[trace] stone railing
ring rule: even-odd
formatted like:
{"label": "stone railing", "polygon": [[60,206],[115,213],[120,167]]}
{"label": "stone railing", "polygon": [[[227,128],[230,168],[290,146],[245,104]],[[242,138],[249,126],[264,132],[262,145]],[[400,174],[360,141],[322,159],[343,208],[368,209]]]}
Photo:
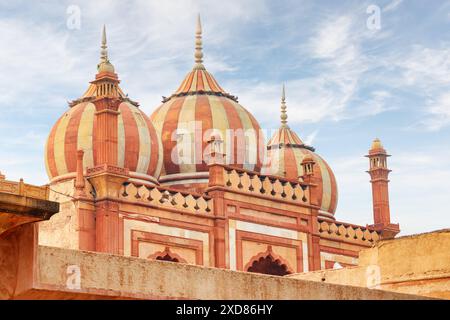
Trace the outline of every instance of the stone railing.
{"label": "stone railing", "polygon": [[0,179],[0,192],[17,195],[38,199],[43,200],[48,200],[49,194],[49,186],[44,186],[40,187],[24,183],[22,179],[18,182],[10,181],[4,179]]}
{"label": "stone railing", "polygon": [[157,186],[142,185],[134,183],[130,183],[126,182],[122,187],[120,194],[121,199],[130,201],[139,202],[159,207],[170,208],[197,213],[208,214],[212,213],[213,207],[213,200],[208,196],[184,192]]}
{"label": "stone railing", "polygon": [[318,224],[320,234],[325,237],[329,237],[329,238],[346,240],[352,242],[357,242],[364,243],[367,245],[377,242],[380,238],[379,234],[375,231],[374,231],[362,226],[357,226],[345,223],[337,222],[333,222],[319,219]]}
{"label": "stone railing", "polygon": [[307,191],[308,185],[303,183],[272,176],[260,175],[254,172],[239,169],[224,167],[224,177],[225,187],[234,190],[260,196],[299,203],[308,203],[309,201]]}

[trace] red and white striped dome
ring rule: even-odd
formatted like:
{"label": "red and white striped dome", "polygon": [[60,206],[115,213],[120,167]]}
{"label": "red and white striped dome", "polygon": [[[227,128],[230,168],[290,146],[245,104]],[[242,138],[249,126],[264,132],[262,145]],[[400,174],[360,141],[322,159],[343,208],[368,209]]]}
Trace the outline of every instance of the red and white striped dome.
{"label": "red and white striped dome", "polygon": [[[84,150],[83,164],[85,169],[100,165],[97,161],[97,149],[100,142],[96,119],[96,106],[91,102],[82,102],[72,107],[57,121],[52,130],[47,141],[45,152],[46,167],[49,178],[63,177],[76,172],[76,150]],[[122,102],[119,106],[119,114],[117,118],[118,145],[117,166],[128,168],[132,177],[155,182],[159,175],[159,170],[161,163],[158,156],[159,152],[159,141],[156,132],[149,119],[138,107],[129,102]]]}
{"label": "red and white striped dome", "polygon": [[162,140],[163,148],[163,163],[161,173],[160,183],[173,186],[196,186],[200,189],[208,183],[207,149],[208,141],[211,137],[219,135],[223,143],[222,150],[225,155],[225,164],[232,165],[254,171],[260,171],[262,165],[264,152],[264,139],[257,121],[246,109],[237,102],[237,98],[225,92],[214,78],[205,68],[202,63],[201,38],[201,27],[199,22],[197,30],[196,56],[196,63],[192,71],[187,74],[177,91],[168,98],[165,98],[162,105],[154,111],[150,118]]}
{"label": "red and white striped dome", "polygon": [[111,112],[117,114],[113,123],[109,123],[110,127],[117,135],[117,154],[113,157],[118,162],[110,164],[129,169],[131,178],[157,183],[163,159],[159,157],[161,145],[155,130],[147,115],[139,109],[138,104],[130,100],[123,92],[118,85],[119,81],[113,67],[107,58],[106,45],[106,36],[104,31],[102,58],[95,81],[93,81],[83,96],[70,104],[70,109],[63,114],[53,127],[48,138],[45,149],[45,160],[48,176],[53,181],[73,177],[76,171],[77,150],[84,150],[83,164],[84,170],[103,164],[99,162],[99,153],[100,145],[105,142],[102,134],[101,125],[98,120],[99,108],[105,109],[103,104],[97,105],[95,100],[104,95],[110,90],[111,95],[108,99],[117,103]]}
{"label": "red and white striped dome", "polygon": [[319,214],[325,217],[332,218],[336,210],[338,197],[338,192],[336,180],[333,172],[325,160],[315,153],[313,148],[305,145],[295,132],[288,127],[284,92],[283,87],[282,108],[282,125],[276,132],[267,145],[267,156],[265,165],[262,170],[263,173],[278,176],[287,177],[285,178],[296,180],[303,175],[303,168],[301,164],[305,157],[309,155],[315,162],[314,170],[315,174],[318,179],[318,187],[320,209]]}

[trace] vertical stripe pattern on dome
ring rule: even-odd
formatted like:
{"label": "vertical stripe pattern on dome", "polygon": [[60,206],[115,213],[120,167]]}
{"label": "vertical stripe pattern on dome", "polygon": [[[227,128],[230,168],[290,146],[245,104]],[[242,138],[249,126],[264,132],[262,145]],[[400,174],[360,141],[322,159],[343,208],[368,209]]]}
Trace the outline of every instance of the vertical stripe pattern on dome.
{"label": "vertical stripe pattern on dome", "polygon": [[77,149],[85,151],[84,152],[83,167],[85,168],[94,167],[93,156],[93,125],[91,125],[94,121],[95,113],[96,111],[94,103],[88,103],[85,107],[83,113],[81,117],[80,124],[78,130],[78,134]]}
{"label": "vertical stripe pattern on dome", "polygon": [[149,163],[147,171],[147,175],[153,176],[153,173],[157,171],[158,175],[154,177],[158,178],[161,169],[162,161],[162,157],[160,152],[162,148],[160,142],[159,137],[154,129],[154,127],[149,118],[142,113],[144,115],[143,118],[145,122],[147,127],[146,127],[149,133],[149,144],[150,146]]}
{"label": "vertical stripe pattern on dome", "polygon": [[[231,99],[223,96],[208,94],[197,94],[177,97],[173,97],[162,105],[152,114],[151,119],[154,126],[163,143],[164,154],[162,175],[185,174],[204,172],[208,172],[208,167],[204,160],[205,153],[210,135],[220,133],[223,141],[223,151],[226,155],[227,163],[251,170],[260,171],[262,160],[258,151],[264,149],[264,142],[260,133],[260,128],[255,118],[239,104]],[[189,163],[177,163],[179,153],[187,150],[181,150],[181,142],[184,138],[180,136],[178,145],[174,135],[178,132],[178,134],[187,133],[186,139],[191,141],[190,147],[187,151],[192,154]],[[172,161],[173,155],[176,161]]]}
{"label": "vertical stripe pattern on dome", "polygon": [[[49,177],[53,178],[77,171],[76,170],[76,153],[79,149],[84,151],[84,168],[89,168],[98,165],[96,155],[98,147],[97,135],[96,106],[91,102],[83,102],[74,106],[60,118],[52,129],[46,144],[46,164]],[[160,142],[155,130],[147,116],[137,107],[127,102],[122,102],[119,106],[119,113],[117,117],[117,166],[128,168],[132,172],[158,178],[162,160],[159,157]]]}
{"label": "vertical stripe pattern on dome", "polygon": [[[163,141],[163,140],[161,135],[163,130],[164,120],[172,104],[174,103],[175,99],[173,99],[159,107],[153,114],[151,117],[151,121],[154,126],[159,141]],[[161,172],[161,175],[165,175],[164,158],[164,150],[163,143],[160,143],[159,148],[160,146],[159,155],[160,155],[159,159],[158,168],[159,168],[158,172]]]}
{"label": "vertical stripe pattern on dome", "polygon": [[201,92],[205,92],[218,93],[226,95],[227,94],[220,86],[212,75],[207,71],[203,69],[194,69],[186,75],[180,86],[174,94],[175,95],[194,93]]}
{"label": "vertical stripe pattern on dome", "polygon": [[[179,114],[182,109],[185,98],[178,98],[171,103],[170,108],[163,119],[161,119],[161,123],[162,123],[160,135],[162,140],[163,148],[163,156],[164,158],[162,171],[165,175],[169,173],[179,173],[180,169],[178,165],[179,161],[176,150],[177,142],[174,138],[177,130],[178,124]],[[153,122],[158,125],[158,122],[152,118]]]}
{"label": "vertical stripe pattern on dome", "polygon": [[[212,107],[211,109],[212,125],[216,132],[220,133],[220,137],[225,141],[225,136],[226,138],[227,131],[230,127],[229,117],[228,119],[227,113],[224,107],[221,103],[219,98],[216,96],[210,95],[212,96],[208,96],[209,102]],[[227,145],[223,145],[223,152],[227,155],[232,154],[226,149]]]}
{"label": "vertical stripe pattern on dome", "polygon": [[151,145],[150,137],[150,133],[148,129],[147,124],[139,110],[133,110],[132,113],[135,122],[137,126],[139,137],[139,153],[137,167],[136,172],[146,172],[150,163]]}
{"label": "vertical stripe pattern on dome", "polygon": [[125,163],[125,143],[126,139],[125,134],[125,129],[124,124],[123,117],[118,117],[118,158],[117,156],[118,162],[118,166],[123,167]]}
{"label": "vertical stripe pattern on dome", "polygon": [[67,125],[64,144],[65,148],[65,162],[67,166],[67,171],[76,171],[76,156],[78,144],[78,128],[80,124],[81,119],[86,103],[84,103],[84,106],[73,111]]}
{"label": "vertical stripe pattern on dome", "polygon": [[56,130],[65,114],[63,114],[57,121],[55,125],[53,127],[47,140],[46,145],[46,152],[45,161],[47,168],[47,173],[49,177],[53,177],[58,175],[58,172],[56,166],[55,160],[54,145]]}
{"label": "vertical stripe pattern on dome", "polygon": [[139,155],[140,146],[139,135],[139,130],[134,118],[132,112],[129,108],[123,108],[121,104],[120,109],[120,113],[119,117],[122,117],[124,123],[125,135],[125,162],[129,168],[137,168]]}
{"label": "vertical stripe pattern on dome", "polygon": [[[195,96],[187,96],[184,101],[180,109],[179,118],[185,120],[177,126],[177,130],[179,130],[177,133],[181,135],[181,139],[180,143],[184,144],[187,141],[191,141],[196,133],[195,129],[197,129],[195,121],[196,117],[196,100]],[[196,170],[196,162],[199,157],[194,147],[189,144],[188,148],[183,148],[184,154],[181,154],[179,159],[179,166],[181,172],[192,171]]]}
{"label": "vertical stripe pattern on dome", "polygon": [[210,137],[206,137],[207,132],[210,132],[212,128],[212,119],[209,101],[205,95],[196,95],[195,112],[195,123],[194,150],[196,169],[197,172],[206,171],[204,160],[204,151],[207,145],[207,139]]}
{"label": "vertical stripe pattern on dome", "polygon": [[[303,175],[303,168],[301,164],[304,158],[308,153],[312,156],[315,162],[315,175],[320,182],[316,187],[320,197],[319,201],[321,210],[325,212],[334,213],[337,205],[337,187],[335,177],[328,164],[319,156],[315,153],[307,149],[298,147],[280,146],[282,147],[274,147],[268,151],[268,156],[266,165],[263,169],[263,173],[273,175],[285,177],[294,180]],[[279,135],[284,134],[280,132]]]}
{"label": "vertical stripe pattern on dome", "polygon": [[273,145],[295,145],[300,146],[304,144],[297,134],[288,127],[280,127],[275,133],[271,139],[269,140],[268,145],[269,147]]}

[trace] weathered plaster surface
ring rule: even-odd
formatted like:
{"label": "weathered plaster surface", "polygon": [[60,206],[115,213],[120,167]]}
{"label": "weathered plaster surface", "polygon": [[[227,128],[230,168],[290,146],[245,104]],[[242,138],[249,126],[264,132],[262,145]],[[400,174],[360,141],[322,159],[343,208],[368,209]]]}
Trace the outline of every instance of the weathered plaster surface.
{"label": "weathered plaster surface", "polygon": [[[344,286],[300,280],[282,277],[278,277],[190,265],[140,259],[99,253],[87,252],[39,246],[37,254],[35,283],[28,292],[23,293],[18,298],[97,298],[168,299],[414,299],[419,297],[356,287]],[[71,275],[67,273],[67,267],[77,265],[80,270],[80,290],[75,290],[67,288],[67,281]]]}
{"label": "weathered plaster surface", "polygon": [[318,281],[328,283],[340,284],[365,287],[375,287],[380,289],[439,298],[450,299],[450,229],[428,233],[402,237],[396,239],[381,241],[371,248],[360,252],[358,267],[354,267],[335,270],[326,270],[293,275],[291,277],[299,279]]}

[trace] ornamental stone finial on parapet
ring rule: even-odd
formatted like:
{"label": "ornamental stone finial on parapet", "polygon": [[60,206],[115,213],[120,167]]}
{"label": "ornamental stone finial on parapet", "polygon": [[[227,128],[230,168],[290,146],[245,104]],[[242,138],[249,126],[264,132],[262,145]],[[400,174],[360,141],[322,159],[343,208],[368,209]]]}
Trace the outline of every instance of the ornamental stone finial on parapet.
{"label": "ornamental stone finial on parapet", "polygon": [[77,153],[77,164],[76,171],[75,188],[75,192],[74,196],[77,197],[86,197],[85,188],[84,170],[83,165],[84,151],[82,150],[78,150]]}
{"label": "ornamental stone finial on parapet", "polygon": [[225,154],[223,151],[223,140],[219,134],[212,134],[207,142],[207,146],[205,150],[205,161],[209,164],[207,165],[218,164],[224,165],[225,163]]}

